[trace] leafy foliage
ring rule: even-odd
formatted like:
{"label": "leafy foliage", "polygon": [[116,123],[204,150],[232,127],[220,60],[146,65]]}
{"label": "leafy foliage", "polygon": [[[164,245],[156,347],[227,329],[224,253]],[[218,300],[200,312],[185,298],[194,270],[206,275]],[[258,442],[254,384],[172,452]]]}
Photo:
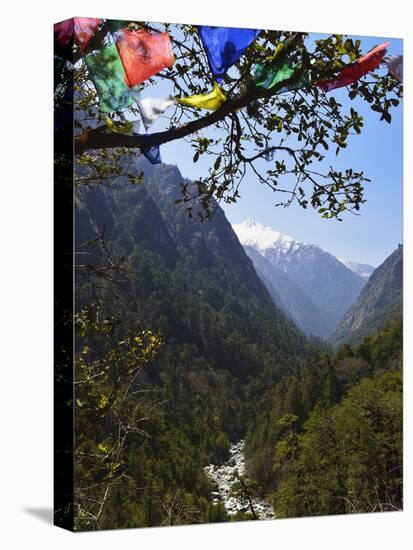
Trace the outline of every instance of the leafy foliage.
{"label": "leafy foliage", "polygon": [[[280,311],[276,310],[224,216],[218,212],[212,221],[202,223],[196,219],[190,220],[184,211],[176,207],[173,199],[180,191],[180,181],[172,167],[161,167],[152,174],[146,169],[144,186],[130,186],[122,179],[113,187],[77,188],[77,298],[85,312],[79,317],[77,334],[81,361],[84,345],[89,350],[84,357],[96,368],[109,360],[102,344],[92,344],[83,326],[85,315],[92,328],[96,318],[94,314],[86,315],[93,303],[99,306],[99,319],[109,320],[112,355],[115,343],[114,369],[120,341],[123,361],[134,337],[147,327],[142,334],[162,335],[158,353],[140,370],[131,398],[146,420],[128,438],[117,469],[121,475],[113,482],[98,524],[93,518],[82,518],[78,528],[101,528],[194,523],[229,520],[221,506],[212,503],[212,486],[204,471],[205,464],[226,459],[230,442],[241,438],[245,433],[252,411],[253,393],[269,387],[302,358],[311,345]],[[92,390],[90,407],[85,407],[80,396],[78,432],[93,438],[99,415],[99,399]],[[103,405],[108,414],[114,409],[110,398],[113,379],[102,379]],[[103,475],[103,462],[91,463],[83,461],[85,475]],[[110,451],[107,417],[101,437],[93,448],[101,443]],[[101,502],[104,484],[83,495]],[[95,517],[97,513],[83,500],[83,508]]]}
{"label": "leafy foliage", "polygon": [[265,394],[259,406],[255,423],[250,425],[247,441],[248,471],[265,491],[272,490],[276,513],[279,517],[396,510],[402,508],[402,388],[401,367],[402,337],[401,320],[397,319],[373,337],[367,337],[356,349],[344,345],[333,358],[325,355],[309,364],[297,374],[286,378]]}
{"label": "leafy foliage", "polygon": [[[402,93],[401,85],[390,75],[369,74],[363,79],[348,87],[348,97],[356,103],[347,112],[333,95],[327,95],[314,85],[298,89],[293,86],[309,71],[313,83],[335,75],[338,71],[361,56],[361,42],[342,35],[332,35],[314,42],[308,34],[279,31],[263,31],[225,78],[223,86],[228,99],[217,112],[206,114],[185,106],[178,106],[172,111],[164,130],[145,136],[120,134],[109,130],[98,110],[98,98],[84,65],[75,68],[76,112],[85,114],[76,121],[76,150],[79,158],[96,172],[107,170],[111,156],[116,167],[116,155],[137,155],[144,138],[146,146],[158,145],[180,139],[188,138],[194,151],[193,161],[197,162],[201,157],[210,159],[209,174],[198,179],[195,197],[192,189],[184,188],[182,200],[191,213],[194,201],[201,199],[203,211],[197,212],[203,217],[212,215],[216,208],[216,201],[234,202],[240,197],[240,185],[247,175],[252,175],[280,197],[278,204],[287,205],[296,202],[306,209],[310,204],[325,218],[340,218],[345,211],[357,212],[364,201],[364,184],[369,181],[362,171],[352,167],[342,170],[324,168],[326,152],[331,148],[338,155],[348,144],[350,136],[360,134],[363,129],[363,117],[356,111],[357,103],[367,102],[383,121],[391,123],[391,110],[398,106]],[[159,78],[168,83],[172,95],[183,97],[207,92],[212,85],[208,64],[196,28],[190,25],[169,25],[162,25],[170,34],[176,57],[176,65],[143,83],[142,89],[153,87]],[[262,63],[281,64],[287,60],[298,69],[293,76],[268,90],[255,88],[251,76],[256,65]],[[57,92],[61,94],[72,79],[63,73]],[[119,126],[127,124],[124,111],[113,114]],[[100,42],[109,29],[105,22],[99,33]],[[154,28],[148,23],[134,23],[133,28]],[[89,159],[105,161],[93,165]],[[137,108],[132,108],[132,113],[138,119]],[[80,59],[80,53],[75,50],[75,59]],[[137,174],[130,173],[132,180]]]}
{"label": "leafy foliage", "polygon": [[81,344],[76,355],[75,364],[76,441],[75,448],[75,528],[100,528],[107,503],[114,485],[119,484],[123,485],[130,479],[125,467],[127,448],[134,437],[149,437],[144,426],[150,418],[153,407],[148,400],[139,399],[139,377],[144,366],[153,360],[161,344],[161,338],[150,331],[140,331],[132,332],[119,342],[113,337],[118,320],[114,318],[105,318],[97,306],[90,306],[79,311],[75,317],[75,330]]}
{"label": "leafy foliage", "polygon": [[390,371],[378,379],[365,379],[352,389],[340,404],[329,409],[315,408],[304,426],[304,431],[298,438],[292,460],[286,465],[285,448],[290,449],[292,443],[285,438],[276,445],[275,460],[284,464],[285,472],[275,498],[276,513],[280,516],[299,516],[400,510],[402,506],[402,388],[400,373]]}

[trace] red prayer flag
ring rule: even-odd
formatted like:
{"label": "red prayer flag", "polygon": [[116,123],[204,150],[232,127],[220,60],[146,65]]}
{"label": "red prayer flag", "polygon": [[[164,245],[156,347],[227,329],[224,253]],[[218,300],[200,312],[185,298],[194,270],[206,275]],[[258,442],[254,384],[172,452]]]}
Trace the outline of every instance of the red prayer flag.
{"label": "red prayer flag", "polygon": [[75,39],[77,43],[81,50],[85,50],[90,40],[94,35],[99,24],[101,20],[100,18],[80,18],[76,17],[74,20],[74,27]]}
{"label": "red prayer flag", "polygon": [[135,30],[122,29],[114,34],[115,41],[126,75],[126,82],[129,87],[133,87],[141,83],[162,70],[166,67],[172,67],[175,61],[171,43],[168,32],[151,32],[144,30]]}
{"label": "red prayer flag", "polygon": [[94,35],[101,20],[100,18],[77,18],[72,18],[56,24],[54,26],[55,37],[61,47],[63,48],[68,45],[74,33],[76,42],[82,51],[85,50],[90,40]]}
{"label": "red prayer flag", "polygon": [[54,24],[54,30],[55,38],[59,45],[63,48],[69,43],[73,35],[73,18]]}
{"label": "red prayer flag", "polygon": [[349,66],[341,70],[337,76],[328,80],[315,83],[315,84],[326,92],[345,86],[351,85],[365,75],[379,66],[386,52],[386,50],[390,43],[386,42],[378,46]]}

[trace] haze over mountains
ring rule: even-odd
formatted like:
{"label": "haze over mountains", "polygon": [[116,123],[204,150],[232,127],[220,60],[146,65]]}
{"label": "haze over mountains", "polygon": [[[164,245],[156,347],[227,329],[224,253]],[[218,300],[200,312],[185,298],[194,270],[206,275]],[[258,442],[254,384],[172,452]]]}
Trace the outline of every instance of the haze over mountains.
{"label": "haze over mountains", "polygon": [[313,335],[318,337],[322,337],[330,333],[335,324],[333,316],[314,302],[306,292],[291,278],[280,269],[275,266],[253,247],[245,244],[244,248],[247,254],[251,259],[258,274],[264,283],[275,304],[279,306],[307,335]]}
{"label": "haze over mountains", "polygon": [[303,243],[250,219],[240,224],[234,224],[233,228],[267,287],[271,293],[268,283],[277,291],[286,308],[299,327],[307,334],[324,337],[334,332],[336,326],[347,310],[356,300],[365,284],[369,273],[375,269],[371,266],[342,261],[315,245]]}

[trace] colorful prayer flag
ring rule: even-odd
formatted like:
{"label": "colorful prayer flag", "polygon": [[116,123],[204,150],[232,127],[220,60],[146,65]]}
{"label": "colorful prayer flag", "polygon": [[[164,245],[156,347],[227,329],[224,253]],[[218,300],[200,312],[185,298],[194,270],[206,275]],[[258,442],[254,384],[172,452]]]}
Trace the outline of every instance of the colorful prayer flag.
{"label": "colorful prayer flag", "polygon": [[86,49],[89,42],[94,35],[98,26],[99,26],[101,19],[97,18],[80,18],[76,17],[74,20],[74,33],[76,42],[81,50],[83,51]]}
{"label": "colorful prayer flag", "polygon": [[113,44],[104,47],[99,51],[92,52],[86,55],[84,59],[89,72],[90,77],[96,88],[99,97],[100,109],[104,112],[110,113],[128,108],[135,102],[132,94],[125,82],[125,74],[116,46]]}
{"label": "colorful prayer flag", "polygon": [[81,18],[75,17],[56,24],[54,26],[54,31],[56,40],[62,48],[66,47],[69,43],[74,33],[75,40],[80,49],[84,52],[89,42],[94,35],[98,26],[99,26],[101,19],[99,18]]}
{"label": "colorful prayer flag", "polygon": [[175,58],[172,49],[171,41],[167,32],[151,32],[144,30],[129,30],[124,28],[114,33],[114,38],[126,75],[128,87],[133,87],[145,81],[167,67],[171,68],[175,62]]}
{"label": "colorful prayer flag", "polygon": [[131,135],[133,134],[134,126],[134,122],[130,121],[128,121],[120,123],[115,123],[110,117],[106,117],[106,121],[107,127],[108,128],[110,132],[112,132],[120,134]]}
{"label": "colorful prayer flag", "polygon": [[322,89],[326,92],[352,84],[379,66],[386,52],[389,42],[386,42],[378,46],[349,66],[341,70],[337,76],[327,80],[315,83],[315,85]]}
{"label": "colorful prayer flag", "polygon": [[[161,162],[160,149],[158,145],[148,146],[150,145],[141,145],[140,149],[142,153],[147,159],[152,164],[160,164]],[[148,135],[143,135],[144,140],[149,139],[150,139]]]}
{"label": "colorful prayer flag", "polygon": [[157,119],[161,115],[170,107],[177,102],[170,96],[166,98],[151,98],[137,99],[136,102],[139,109],[141,115],[142,121],[147,130]]}
{"label": "colorful prayer flag", "polygon": [[403,55],[398,55],[396,56],[389,56],[384,59],[388,70],[399,82],[403,82]]}
{"label": "colorful prayer flag", "polygon": [[235,64],[261,31],[259,30],[222,27],[199,26],[198,31],[205,50],[210,68],[216,81],[221,82],[230,67]]}
{"label": "colorful prayer flag", "polygon": [[177,102],[183,105],[197,108],[210,110],[214,111],[219,109],[226,100],[226,96],[218,84],[214,81],[214,87],[213,91],[207,94],[200,94],[191,96],[187,98],[175,98]]}
{"label": "colorful prayer flag", "polygon": [[[253,79],[255,86],[259,88],[270,89],[279,84],[292,78],[299,68],[288,61],[284,61],[281,65],[275,62],[271,63],[257,64],[255,68]],[[279,94],[298,89],[308,87],[311,83],[311,74],[310,70],[306,70],[301,75],[299,79],[282,87],[278,91]]]}
{"label": "colorful prayer flag", "polygon": [[253,79],[256,86],[261,88],[270,89],[274,87],[277,84],[292,77],[296,69],[286,62],[280,66],[276,63],[271,63],[257,64],[255,68]]}
{"label": "colorful prayer flag", "polygon": [[54,24],[54,31],[55,39],[62,48],[68,45],[73,35],[73,31],[74,25],[73,18]]}

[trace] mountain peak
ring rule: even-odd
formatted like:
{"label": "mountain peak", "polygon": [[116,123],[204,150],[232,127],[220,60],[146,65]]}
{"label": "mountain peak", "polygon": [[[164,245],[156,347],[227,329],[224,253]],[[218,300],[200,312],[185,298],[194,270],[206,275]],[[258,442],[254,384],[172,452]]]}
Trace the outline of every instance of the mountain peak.
{"label": "mountain peak", "polygon": [[317,306],[326,312],[332,321],[332,330],[334,330],[334,323],[339,321],[345,312],[358,296],[366,281],[359,275],[347,267],[334,256],[316,245],[300,242],[273,229],[251,219],[247,219],[242,224],[235,224],[233,228],[241,243],[245,247],[252,247],[275,267],[280,270],[297,284]]}
{"label": "mountain peak", "polygon": [[256,222],[252,218],[248,218],[243,221],[245,222],[241,222],[243,223],[238,225],[245,225],[245,227],[251,228],[256,226]]}
{"label": "mountain peak", "polygon": [[241,223],[233,225],[233,228],[243,246],[251,246],[261,251],[276,247],[290,249],[292,246],[300,244],[291,237],[284,235],[270,227],[262,224],[250,218],[248,218]]}
{"label": "mountain peak", "polygon": [[352,271],[356,273],[366,280],[371,276],[375,269],[375,267],[371,265],[367,264],[350,261],[345,260],[341,258],[337,259]]}

